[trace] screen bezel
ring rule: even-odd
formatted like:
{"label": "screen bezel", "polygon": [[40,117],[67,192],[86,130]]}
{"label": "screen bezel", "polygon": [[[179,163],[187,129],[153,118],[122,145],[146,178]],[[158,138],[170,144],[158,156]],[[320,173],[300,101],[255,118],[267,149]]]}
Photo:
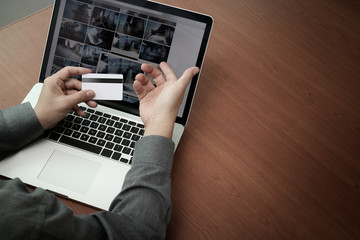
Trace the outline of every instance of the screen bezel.
{"label": "screen bezel", "polygon": [[[196,66],[201,70],[210,36],[213,24],[213,19],[211,16],[187,10],[172,6],[151,1],[139,0],[121,0],[121,2],[148,9],[158,11],[177,16],[201,22],[206,24],[206,26],[199,53],[196,63]],[[56,0],[54,4],[52,17],[49,29],[48,36],[43,58],[42,65],[39,77],[39,82],[43,82],[45,79],[46,71],[51,49],[60,8],[61,2],[66,0]],[[182,117],[177,116],[176,122],[185,126],[187,122],[190,113],[191,107],[198,82],[200,76],[200,72],[198,75],[194,76],[190,84],[188,93]],[[126,102],[112,101],[97,101],[99,104],[122,111],[139,116],[138,104],[131,104]]]}

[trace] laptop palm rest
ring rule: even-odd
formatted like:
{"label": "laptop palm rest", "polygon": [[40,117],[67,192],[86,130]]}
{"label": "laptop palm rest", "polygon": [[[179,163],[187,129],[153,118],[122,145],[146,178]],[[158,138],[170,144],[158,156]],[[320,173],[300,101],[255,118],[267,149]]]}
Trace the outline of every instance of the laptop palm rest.
{"label": "laptop palm rest", "polygon": [[42,170],[38,177],[39,180],[46,182],[55,186],[65,188],[72,191],[83,194],[86,194],[97,173],[101,166],[101,164],[97,163],[81,157],[68,153],[63,152],[58,150],[55,150],[50,157],[45,166]]}

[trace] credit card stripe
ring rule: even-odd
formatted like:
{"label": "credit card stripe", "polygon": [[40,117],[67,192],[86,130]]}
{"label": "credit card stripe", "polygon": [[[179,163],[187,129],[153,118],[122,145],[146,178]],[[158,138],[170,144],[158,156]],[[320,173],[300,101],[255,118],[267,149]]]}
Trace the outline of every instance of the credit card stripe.
{"label": "credit card stripe", "polygon": [[93,83],[120,83],[118,84],[123,83],[123,80],[121,79],[105,78],[82,78],[82,82]]}

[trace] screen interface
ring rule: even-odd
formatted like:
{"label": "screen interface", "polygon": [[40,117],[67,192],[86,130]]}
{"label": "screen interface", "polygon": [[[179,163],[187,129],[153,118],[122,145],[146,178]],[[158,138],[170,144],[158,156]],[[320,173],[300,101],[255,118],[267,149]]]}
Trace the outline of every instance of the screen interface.
{"label": "screen interface", "polygon": [[[132,86],[136,75],[141,72],[141,63],[149,63],[157,67],[163,60],[171,66],[178,78],[188,68],[196,65],[206,26],[204,23],[174,15],[133,5],[120,1],[65,0],[60,3],[56,26],[53,35],[45,76],[49,76],[66,66],[79,66],[92,69],[92,73],[123,74],[123,101],[129,104],[138,104],[138,100]],[[184,110],[184,101],[177,116],[182,116]]]}

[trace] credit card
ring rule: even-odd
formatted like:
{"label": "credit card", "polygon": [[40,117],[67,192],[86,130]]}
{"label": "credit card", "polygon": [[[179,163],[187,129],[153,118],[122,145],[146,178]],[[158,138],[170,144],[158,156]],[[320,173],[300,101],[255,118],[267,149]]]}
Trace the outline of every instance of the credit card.
{"label": "credit card", "polygon": [[82,74],[82,90],[94,90],[95,94],[94,100],[115,100],[119,101],[123,100],[123,74],[98,74],[91,73],[87,74]]}

